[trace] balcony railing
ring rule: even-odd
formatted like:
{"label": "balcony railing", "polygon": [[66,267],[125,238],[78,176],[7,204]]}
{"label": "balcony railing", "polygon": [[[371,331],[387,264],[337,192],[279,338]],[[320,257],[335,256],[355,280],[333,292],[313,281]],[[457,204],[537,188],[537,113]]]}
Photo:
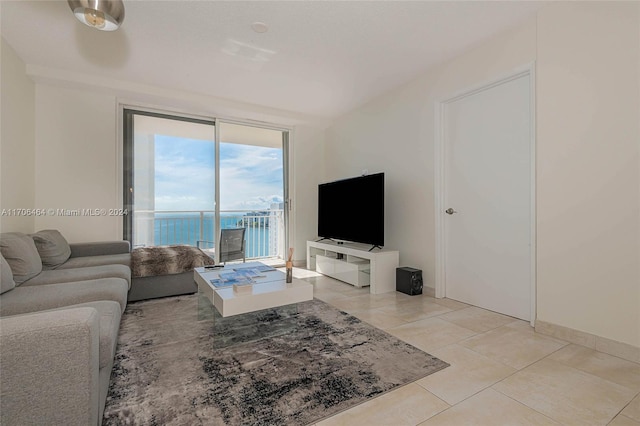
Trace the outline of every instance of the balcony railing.
{"label": "balcony railing", "polygon": [[[210,210],[200,211],[175,211],[139,210],[134,212],[134,228],[133,247],[182,244],[197,246],[197,241],[205,241],[204,248],[214,248],[217,234],[215,227],[215,212]],[[284,211],[280,209],[269,209],[271,210],[220,211],[220,227],[224,229],[242,227],[246,228],[245,234],[247,259],[255,259],[275,257],[284,258]]]}

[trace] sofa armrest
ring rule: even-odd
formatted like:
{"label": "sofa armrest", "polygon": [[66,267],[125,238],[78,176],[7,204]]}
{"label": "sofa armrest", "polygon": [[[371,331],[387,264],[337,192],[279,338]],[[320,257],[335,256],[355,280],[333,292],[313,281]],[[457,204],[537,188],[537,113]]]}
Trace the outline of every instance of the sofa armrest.
{"label": "sofa armrest", "polygon": [[72,424],[97,425],[99,408],[99,316],[96,309],[84,307],[0,318],[0,369],[2,376],[0,383],[0,394],[2,402],[0,413],[0,423],[8,425],[17,424]]}
{"label": "sofa armrest", "polygon": [[71,249],[71,257],[80,257],[104,255],[130,253],[130,242],[125,240],[121,241],[106,241],[100,242],[78,243],[73,243],[69,244]]}

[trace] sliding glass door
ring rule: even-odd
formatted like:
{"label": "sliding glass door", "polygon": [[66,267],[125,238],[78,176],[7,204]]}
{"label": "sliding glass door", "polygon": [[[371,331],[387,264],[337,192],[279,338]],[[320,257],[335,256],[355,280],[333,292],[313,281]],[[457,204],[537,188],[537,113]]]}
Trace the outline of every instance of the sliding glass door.
{"label": "sliding glass door", "polygon": [[215,127],[213,122],[180,118],[125,109],[125,122],[124,194],[125,206],[131,214],[125,217],[125,238],[131,241],[133,247],[181,244],[196,246],[198,241],[213,237],[215,218]]}
{"label": "sliding glass door", "polygon": [[288,132],[227,122],[202,120],[124,109],[124,206],[132,213],[125,217],[124,234],[134,247],[183,244],[199,247],[218,258],[220,248],[218,242],[220,228],[245,228],[246,259],[282,260],[286,251],[287,208],[286,159]]}
{"label": "sliding glass door", "polygon": [[250,126],[219,121],[219,168],[220,172],[219,205],[220,229],[236,227],[246,227],[247,258],[265,258],[274,257],[283,259],[285,251],[285,206],[284,147],[283,131]]}

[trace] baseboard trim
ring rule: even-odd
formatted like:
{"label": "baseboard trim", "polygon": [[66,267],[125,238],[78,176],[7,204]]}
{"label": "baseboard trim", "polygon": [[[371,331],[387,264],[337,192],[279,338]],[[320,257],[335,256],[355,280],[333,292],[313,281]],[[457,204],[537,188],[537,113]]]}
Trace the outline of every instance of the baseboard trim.
{"label": "baseboard trim", "polygon": [[423,294],[425,294],[427,296],[434,297],[435,299],[435,288],[424,286],[423,289]]}
{"label": "baseboard trim", "polygon": [[535,325],[535,331],[538,333],[561,339],[575,344],[583,346],[611,355],[633,362],[640,363],[640,348],[632,345],[577,330],[547,322],[536,320]]}

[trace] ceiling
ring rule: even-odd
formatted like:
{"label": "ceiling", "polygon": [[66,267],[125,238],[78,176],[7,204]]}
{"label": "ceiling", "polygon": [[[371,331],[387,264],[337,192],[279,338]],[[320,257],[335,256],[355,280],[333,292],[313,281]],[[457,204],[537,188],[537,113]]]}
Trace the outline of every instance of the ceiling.
{"label": "ceiling", "polygon": [[[544,3],[520,1],[259,1],[152,1],[124,0],[126,15],[122,27],[114,32],[100,32],[83,25],[76,20],[65,1],[1,1],[1,34],[26,64],[206,95],[320,117],[336,117],[399,85],[417,77],[431,67],[450,59],[534,15]],[[269,28],[266,33],[255,33],[250,25],[257,21],[265,23]]]}

